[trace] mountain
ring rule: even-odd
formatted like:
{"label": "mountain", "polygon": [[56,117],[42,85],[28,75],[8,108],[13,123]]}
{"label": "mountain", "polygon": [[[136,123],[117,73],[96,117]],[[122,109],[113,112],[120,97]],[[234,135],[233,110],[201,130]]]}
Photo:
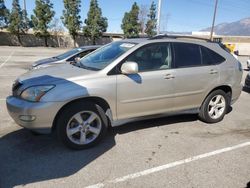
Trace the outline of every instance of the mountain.
{"label": "mountain", "polygon": [[[235,22],[229,23],[222,23],[215,26],[214,29],[215,34],[219,35],[223,35],[240,36],[250,36],[250,16],[249,18],[245,18]],[[210,28],[203,29],[202,31],[209,31],[211,30],[211,26]]]}

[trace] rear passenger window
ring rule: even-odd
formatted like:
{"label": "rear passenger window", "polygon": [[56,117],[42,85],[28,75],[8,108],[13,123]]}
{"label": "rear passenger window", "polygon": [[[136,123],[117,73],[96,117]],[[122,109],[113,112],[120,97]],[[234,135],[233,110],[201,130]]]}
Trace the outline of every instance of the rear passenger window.
{"label": "rear passenger window", "polygon": [[213,65],[221,63],[225,61],[225,58],[224,58],[215,52],[205,47],[201,47],[202,55],[202,61],[203,65]]}
{"label": "rear passenger window", "polygon": [[200,46],[195,44],[185,43],[173,43],[175,56],[175,66],[178,68],[184,67],[201,66],[202,64],[200,49]]}

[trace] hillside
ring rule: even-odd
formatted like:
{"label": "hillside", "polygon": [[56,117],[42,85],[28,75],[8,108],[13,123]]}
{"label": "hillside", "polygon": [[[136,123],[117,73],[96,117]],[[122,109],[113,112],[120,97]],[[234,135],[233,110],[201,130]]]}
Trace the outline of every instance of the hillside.
{"label": "hillside", "polygon": [[[250,36],[250,16],[249,18],[245,18],[235,22],[229,23],[222,23],[215,26],[214,30],[217,35],[223,35],[240,36]],[[209,31],[212,29],[210,28],[206,28],[201,31]]]}

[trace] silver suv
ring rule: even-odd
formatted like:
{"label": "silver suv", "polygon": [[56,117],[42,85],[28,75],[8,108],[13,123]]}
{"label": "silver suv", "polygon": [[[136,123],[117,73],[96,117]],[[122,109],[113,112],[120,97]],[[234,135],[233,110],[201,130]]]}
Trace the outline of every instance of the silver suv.
{"label": "silver suv", "polygon": [[215,123],[221,121],[229,108],[239,97],[242,89],[241,83],[242,73],[242,68],[240,63],[218,43],[181,37],[158,36],[151,39],[129,39],[111,43],[87,55],[76,65],[64,64],[31,71],[19,77],[13,85],[13,94],[7,98],[7,108],[12,118],[21,126],[40,133],[49,133],[55,129],[63,144],[75,149],[84,149],[98,143],[105,134],[108,126],[117,126],[132,120],[148,117],[152,115],[181,113],[197,113],[202,121],[209,123]]}

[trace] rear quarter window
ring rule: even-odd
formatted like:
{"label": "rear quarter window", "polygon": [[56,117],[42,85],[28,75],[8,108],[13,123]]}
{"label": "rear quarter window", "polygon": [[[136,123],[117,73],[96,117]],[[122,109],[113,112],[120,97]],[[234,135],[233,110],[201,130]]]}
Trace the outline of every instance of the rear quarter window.
{"label": "rear quarter window", "polygon": [[202,46],[201,45],[202,59],[202,64],[205,65],[214,65],[219,64],[225,61],[225,58],[215,52],[214,51]]}

